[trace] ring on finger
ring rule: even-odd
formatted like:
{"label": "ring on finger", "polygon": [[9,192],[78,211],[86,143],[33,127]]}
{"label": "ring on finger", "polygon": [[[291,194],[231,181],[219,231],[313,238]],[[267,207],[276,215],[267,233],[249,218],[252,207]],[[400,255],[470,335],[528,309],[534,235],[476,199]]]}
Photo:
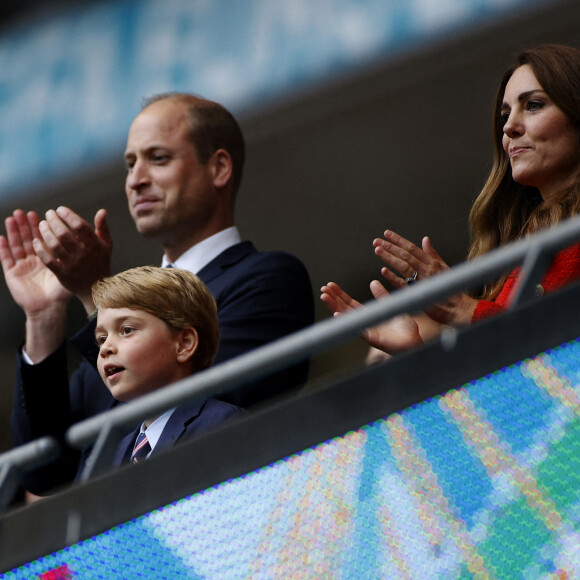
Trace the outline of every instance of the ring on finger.
{"label": "ring on finger", "polygon": [[411,285],[416,282],[418,276],[418,272],[416,271],[414,271],[413,275],[409,277],[405,278],[405,283],[406,281],[407,285]]}

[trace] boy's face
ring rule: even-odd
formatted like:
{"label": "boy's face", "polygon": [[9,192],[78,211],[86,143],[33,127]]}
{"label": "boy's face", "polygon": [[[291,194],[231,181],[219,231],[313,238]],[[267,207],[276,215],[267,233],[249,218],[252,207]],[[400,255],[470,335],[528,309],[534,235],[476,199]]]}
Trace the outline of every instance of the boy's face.
{"label": "boy's face", "polygon": [[95,336],[100,349],[97,365],[101,377],[115,398],[126,402],[183,378],[192,372],[189,358],[184,360],[182,349],[182,331],[173,330],[163,321],[157,317],[146,312],[127,308],[100,308],[98,314]]}

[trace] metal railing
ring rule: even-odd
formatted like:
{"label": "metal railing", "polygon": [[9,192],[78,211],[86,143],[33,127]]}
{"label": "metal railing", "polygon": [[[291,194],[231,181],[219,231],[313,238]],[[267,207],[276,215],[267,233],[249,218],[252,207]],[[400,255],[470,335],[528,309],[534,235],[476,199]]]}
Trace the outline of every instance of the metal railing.
{"label": "metal railing", "polygon": [[59,456],[59,447],[57,441],[51,437],[44,437],[13,449],[0,455],[0,511],[6,508],[9,504],[19,484],[20,475],[25,471],[34,467],[47,463]]}
{"label": "metal railing", "polygon": [[[535,299],[535,290],[555,253],[580,240],[580,217],[575,217],[557,226],[493,251],[475,260],[463,263],[437,275],[407,288],[402,292],[396,292],[387,299],[366,303],[364,308],[322,321],[308,328],[193,376],[141,397],[137,400],[71,426],[66,435],[67,443],[74,447],[81,448],[94,443],[93,450],[81,479],[85,481],[96,473],[107,468],[117,444],[121,430],[152,416],[158,415],[170,408],[185,403],[203,399],[233,390],[244,383],[258,379],[311,356],[328,350],[357,336],[365,329],[403,313],[419,311],[455,293],[480,286],[494,277],[522,264],[519,281],[511,303],[512,307]],[[44,461],[46,452],[39,448],[35,451],[38,461]],[[0,456],[0,467],[11,460],[5,454]]]}

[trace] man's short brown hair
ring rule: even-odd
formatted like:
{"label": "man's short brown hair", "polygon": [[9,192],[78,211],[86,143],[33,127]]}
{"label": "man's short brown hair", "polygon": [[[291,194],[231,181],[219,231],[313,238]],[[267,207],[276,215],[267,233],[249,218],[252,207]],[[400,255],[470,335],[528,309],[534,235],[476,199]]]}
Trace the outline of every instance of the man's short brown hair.
{"label": "man's short brown hair", "polygon": [[202,164],[206,164],[215,152],[219,149],[223,149],[228,152],[232,159],[233,170],[232,193],[233,198],[240,187],[245,159],[245,141],[240,127],[233,115],[221,104],[189,93],[175,92],[168,92],[154,95],[143,100],[142,110],[156,102],[168,99],[172,99],[184,104],[187,108],[188,117],[191,125],[190,138],[196,148],[199,160]]}

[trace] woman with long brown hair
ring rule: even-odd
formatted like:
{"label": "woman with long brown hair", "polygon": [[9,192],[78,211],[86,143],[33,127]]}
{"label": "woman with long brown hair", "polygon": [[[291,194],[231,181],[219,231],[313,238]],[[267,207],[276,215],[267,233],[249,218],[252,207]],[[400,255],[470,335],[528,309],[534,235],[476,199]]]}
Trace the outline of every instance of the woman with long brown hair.
{"label": "woman with long brown hair", "polygon": [[[580,50],[562,45],[544,45],[521,53],[513,66],[504,73],[496,98],[493,119],[495,155],[491,172],[470,213],[472,243],[468,258],[473,259],[501,246],[553,225],[580,212]],[[374,240],[375,253],[388,265],[380,272],[394,289],[430,277],[448,268],[427,237],[423,238],[421,248],[388,229],[383,238]],[[464,325],[499,312],[508,306],[518,272],[517,269],[486,285],[478,294],[460,293],[433,307],[426,314],[435,325],[419,324],[422,338],[432,335],[437,325]],[[575,279],[580,278],[580,245],[577,244],[558,253],[541,282],[540,292],[550,292]],[[321,299],[337,314],[360,305],[334,283],[330,283],[321,289]],[[374,345],[389,351],[398,350],[397,343],[382,345],[374,331]],[[382,297],[386,292],[376,280],[370,287],[376,297]],[[421,341],[416,335],[414,343]],[[381,334],[387,335],[386,327]]]}

